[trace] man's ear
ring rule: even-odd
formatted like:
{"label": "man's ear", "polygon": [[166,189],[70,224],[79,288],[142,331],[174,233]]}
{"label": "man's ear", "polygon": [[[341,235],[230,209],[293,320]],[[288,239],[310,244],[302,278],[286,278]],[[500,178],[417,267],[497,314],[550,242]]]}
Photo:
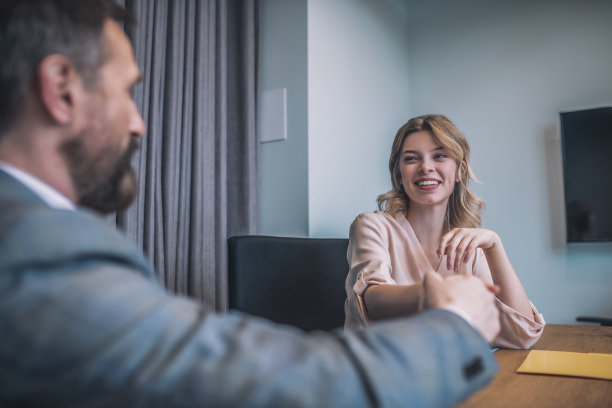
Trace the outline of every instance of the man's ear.
{"label": "man's ear", "polygon": [[75,92],[81,82],[81,78],[71,61],[62,55],[52,54],[43,59],[38,68],[37,73],[41,102],[45,109],[54,120],[61,124],[65,124],[71,121],[74,114]]}

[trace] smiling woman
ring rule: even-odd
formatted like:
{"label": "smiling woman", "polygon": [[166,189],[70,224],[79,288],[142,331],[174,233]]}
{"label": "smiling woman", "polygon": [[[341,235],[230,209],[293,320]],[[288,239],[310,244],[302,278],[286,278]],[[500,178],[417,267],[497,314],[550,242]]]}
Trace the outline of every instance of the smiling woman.
{"label": "smiling woman", "polygon": [[425,115],[411,119],[398,130],[391,151],[389,163],[392,185],[392,190],[378,197],[379,212],[359,214],[350,227],[348,257],[350,268],[346,283],[347,298],[345,327],[359,326],[377,320],[416,313],[427,306],[423,281],[425,274],[433,270],[447,280],[457,273],[478,276],[497,296],[497,303],[501,318],[501,332],[493,344],[500,347],[528,348],[538,339],[544,326],[544,320],[529,300],[506,254],[499,236],[493,231],[481,228],[480,212],[485,203],[470,191],[469,180],[477,180],[469,167],[470,151],[467,141],[451,121],[441,115]]}

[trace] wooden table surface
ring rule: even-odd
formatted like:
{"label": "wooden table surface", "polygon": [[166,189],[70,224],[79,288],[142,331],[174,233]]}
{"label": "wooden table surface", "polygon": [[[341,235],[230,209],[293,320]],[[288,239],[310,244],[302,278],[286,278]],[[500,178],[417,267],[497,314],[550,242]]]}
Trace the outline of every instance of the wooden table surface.
{"label": "wooden table surface", "polygon": [[[494,353],[500,368],[490,385],[455,407],[463,408],[472,407],[530,407],[545,408],[549,407],[612,408],[612,381],[575,377],[515,373],[528,354],[529,350],[512,350],[502,349]],[[583,352],[612,353],[612,327],[581,325],[547,325],[540,339],[531,349],[536,350]]]}

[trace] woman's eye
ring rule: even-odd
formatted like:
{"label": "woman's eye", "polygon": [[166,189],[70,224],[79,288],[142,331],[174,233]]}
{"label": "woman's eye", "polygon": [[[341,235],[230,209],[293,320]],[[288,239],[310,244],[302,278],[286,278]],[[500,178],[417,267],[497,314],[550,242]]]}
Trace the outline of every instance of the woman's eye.
{"label": "woman's eye", "polygon": [[445,154],[443,154],[439,153],[441,154],[436,154],[434,157],[434,159],[446,159],[448,156]]}
{"label": "woman's eye", "polygon": [[416,161],[416,157],[412,156],[405,156],[403,160],[404,160],[404,162],[408,163]]}

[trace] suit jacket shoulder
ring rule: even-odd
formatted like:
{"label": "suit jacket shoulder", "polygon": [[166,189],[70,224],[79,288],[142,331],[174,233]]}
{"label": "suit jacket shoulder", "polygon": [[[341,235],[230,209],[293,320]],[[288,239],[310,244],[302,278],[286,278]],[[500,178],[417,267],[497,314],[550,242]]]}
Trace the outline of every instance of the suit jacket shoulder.
{"label": "suit jacket shoulder", "polygon": [[41,266],[48,268],[76,263],[89,259],[105,260],[124,264],[148,276],[152,274],[151,266],[138,249],[112,226],[108,224],[95,215],[82,211],[61,210],[42,207],[27,207],[5,212],[6,216],[0,217],[0,271],[15,271],[23,268]]}
{"label": "suit jacket shoulder", "polygon": [[0,273],[4,273],[30,267],[43,266],[50,268],[56,265],[66,265],[92,258],[105,259],[127,264],[146,275],[152,275],[152,269],[147,261],[142,255],[141,251],[112,226],[90,211],[82,209],[76,211],[50,208],[32,192],[13,178],[0,171]]}

